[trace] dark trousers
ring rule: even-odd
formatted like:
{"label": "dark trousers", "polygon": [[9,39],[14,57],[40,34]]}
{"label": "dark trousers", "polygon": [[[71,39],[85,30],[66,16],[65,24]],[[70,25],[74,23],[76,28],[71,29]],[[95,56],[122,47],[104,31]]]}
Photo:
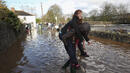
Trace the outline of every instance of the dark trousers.
{"label": "dark trousers", "polygon": [[72,40],[67,40],[67,45],[64,45],[67,52],[70,58],[71,65],[72,64],[78,64],[78,62],[76,56],[76,48],[75,43],[72,42]]}
{"label": "dark trousers", "polygon": [[[76,48],[75,44],[72,39],[67,39],[66,42],[62,42],[64,43],[64,46],[70,58],[71,65],[72,64],[78,64],[78,62],[76,56]],[[64,36],[60,33],[59,32],[59,37],[61,41],[63,41],[62,36]]]}

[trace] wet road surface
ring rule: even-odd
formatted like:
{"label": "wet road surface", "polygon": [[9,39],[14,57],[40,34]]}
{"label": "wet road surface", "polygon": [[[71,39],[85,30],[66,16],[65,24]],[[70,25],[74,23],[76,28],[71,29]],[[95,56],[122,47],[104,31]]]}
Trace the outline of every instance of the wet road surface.
{"label": "wet road surface", "polygon": [[[26,36],[28,37],[24,37],[15,44],[8,50],[2,53],[0,53],[0,73],[65,73],[65,71],[61,69],[61,66],[68,60],[68,56],[61,41],[56,36],[59,34],[55,33],[51,33],[50,31],[32,30],[32,33],[28,35]],[[101,40],[92,39],[91,41],[91,45],[88,46],[86,42],[86,50],[90,56],[89,58],[82,58],[79,60],[83,71],[81,72],[86,73],[130,73],[130,45],[127,45],[127,48],[122,46],[116,45],[111,44],[111,43],[107,44],[102,42],[98,42]],[[103,42],[107,42],[109,41],[105,41]],[[79,56],[78,59],[80,58]],[[79,73],[81,73],[80,71]]]}

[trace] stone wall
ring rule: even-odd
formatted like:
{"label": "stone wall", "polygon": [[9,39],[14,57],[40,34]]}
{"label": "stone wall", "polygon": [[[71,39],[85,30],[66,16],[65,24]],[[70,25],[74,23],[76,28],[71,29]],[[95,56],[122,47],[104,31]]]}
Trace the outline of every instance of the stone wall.
{"label": "stone wall", "polygon": [[17,32],[13,29],[7,24],[3,23],[0,22],[0,51],[3,50],[7,49],[7,48],[13,44],[18,38],[19,37],[24,34],[25,36],[25,32],[24,31],[26,30],[22,30],[25,28],[23,27],[21,27],[21,29],[22,31]]}
{"label": "stone wall", "polygon": [[107,32],[95,31],[91,31],[89,35],[92,36],[101,38],[106,39],[107,39],[119,42],[126,43],[130,44],[130,35],[125,34],[121,34],[117,33]]}

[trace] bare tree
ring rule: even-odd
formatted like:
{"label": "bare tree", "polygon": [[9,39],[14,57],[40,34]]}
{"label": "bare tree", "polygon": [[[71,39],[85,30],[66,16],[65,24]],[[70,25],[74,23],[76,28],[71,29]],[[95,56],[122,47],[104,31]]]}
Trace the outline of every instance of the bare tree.
{"label": "bare tree", "polygon": [[43,18],[42,16],[43,20],[43,21],[48,22],[56,23],[56,21],[55,17],[57,17],[57,23],[60,23],[64,21],[65,20],[63,16],[62,11],[60,7],[57,5],[55,4],[51,6],[48,11],[46,15],[45,14]]}
{"label": "bare tree", "polygon": [[122,23],[127,23],[128,22],[127,17],[128,19],[127,13],[128,15],[128,7],[126,5],[120,4],[118,7],[118,17],[119,21],[117,22]]}
{"label": "bare tree", "polygon": [[32,7],[28,5],[21,5],[21,9],[24,11],[28,12],[34,15],[36,15],[36,8],[34,7]]}
{"label": "bare tree", "polygon": [[91,21],[92,19],[94,22],[99,14],[98,10],[95,9],[89,12],[90,18]]}
{"label": "bare tree", "polygon": [[5,1],[1,0],[0,1],[0,7],[6,7]]}

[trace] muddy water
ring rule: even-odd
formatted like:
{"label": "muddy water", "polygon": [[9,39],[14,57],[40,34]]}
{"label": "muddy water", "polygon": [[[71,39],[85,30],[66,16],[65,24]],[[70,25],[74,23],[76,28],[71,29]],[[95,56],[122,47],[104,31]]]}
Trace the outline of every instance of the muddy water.
{"label": "muddy water", "polygon": [[[61,70],[61,66],[68,60],[68,56],[61,41],[55,36],[59,35],[57,33],[53,33],[50,31],[32,30],[32,33],[28,34],[27,37],[24,37],[6,51],[2,53],[0,53],[0,73],[65,73],[64,70]],[[99,40],[93,38],[91,41],[91,45],[87,45],[87,42],[86,45],[86,50],[90,56],[89,58],[81,58],[80,61],[81,66],[84,71],[84,73],[130,73],[130,48],[127,48],[116,44],[110,43],[105,43],[103,42],[108,42],[110,41],[98,42],[101,40],[97,39]],[[129,45],[130,44],[126,45],[129,46]]]}

